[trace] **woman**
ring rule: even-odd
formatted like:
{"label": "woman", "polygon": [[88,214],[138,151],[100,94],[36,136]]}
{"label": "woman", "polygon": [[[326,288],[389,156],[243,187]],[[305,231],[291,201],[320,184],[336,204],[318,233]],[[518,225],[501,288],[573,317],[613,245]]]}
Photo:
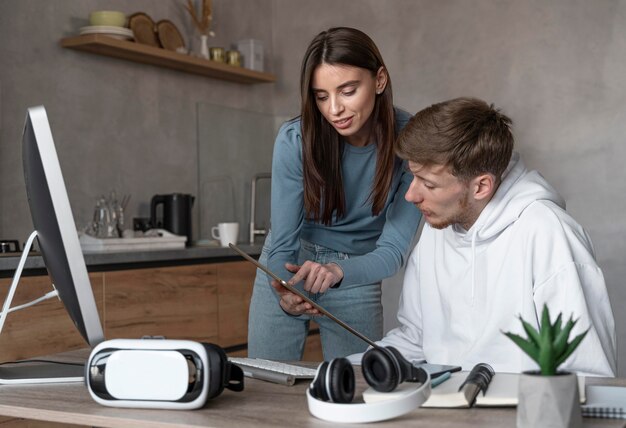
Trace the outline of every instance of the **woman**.
{"label": "woman", "polygon": [[[271,201],[271,233],[267,236],[260,260],[281,277],[308,293],[320,305],[371,340],[381,339],[383,332],[381,281],[397,272],[404,262],[420,219],[420,212],[403,199],[412,178],[393,151],[394,138],[410,117],[407,113],[394,109],[390,79],[380,53],[371,39],[361,31],[349,28],[332,28],[317,35],[306,50],[301,71],[301,116],[284,124],[277,135],[273,155]],[[309,304],[269,280],[264,273],[258,270],[250,307],[248,349],[249,357],[283,360],[301,360],[310,319],[314,317],[319,326],[325,360],[364,351],[368,345],[320,314]]]}

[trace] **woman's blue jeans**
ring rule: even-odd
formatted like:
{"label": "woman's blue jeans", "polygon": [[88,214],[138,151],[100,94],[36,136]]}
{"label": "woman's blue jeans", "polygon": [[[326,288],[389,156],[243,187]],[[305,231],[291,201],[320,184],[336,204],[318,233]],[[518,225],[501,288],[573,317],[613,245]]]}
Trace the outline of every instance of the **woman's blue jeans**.
{"label": "woman's blue jeans", "polygon": [[[366,351],[368,344],[350,333],[325,316],[312,317],[307,315],[296,317],[287,314],[280,308],[278,294],[271,286],[268,277],[264,272],[257,270],[249,313],[248,338],[248,357],[278,360],[301,360],[311,318],[319,324],[324,359],[328,360]],[[383,332],[383,318],[381,298],[381,283],[351,286],[344,284],[337,288],[311,296],[319,305],[356,330],[372,340],[380,340]],[[323,264],[350,257],[346,254],[301,240],[301,249],[299,255],[299,263],[310,260]],[[268,233],[259,261],[266,266],[271,237]],[[296,286],[302,290],[302,282]]]}

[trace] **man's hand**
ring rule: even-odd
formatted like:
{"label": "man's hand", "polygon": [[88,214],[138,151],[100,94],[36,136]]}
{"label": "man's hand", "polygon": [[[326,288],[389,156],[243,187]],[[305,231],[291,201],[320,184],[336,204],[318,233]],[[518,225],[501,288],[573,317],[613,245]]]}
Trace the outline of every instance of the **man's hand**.
{"label": "man's hand", "polygon": [[343,278],[343,271],[336,263],[321,264],[311,261],[307,261],[300,266],[287,263],[286,269],[295,274],[288,282],[291,286],[305,280],[304,290],[313,293],[324,293],[332,286],[339,283]]}
{"label": "man's hand", "polygon": [[295,316],[305,314],[315,316],[322,314],[309,303],[305,301],[299,296],[291,292],[284,287],[276,280],[272,280],[271,285],[278,293],[280,297],[280,305],[283,310],[288,313]]}

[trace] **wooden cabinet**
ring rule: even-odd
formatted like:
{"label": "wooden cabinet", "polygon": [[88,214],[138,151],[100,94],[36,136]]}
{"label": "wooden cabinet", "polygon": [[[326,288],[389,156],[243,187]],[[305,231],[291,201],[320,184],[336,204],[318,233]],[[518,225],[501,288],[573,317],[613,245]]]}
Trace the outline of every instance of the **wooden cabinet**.
{"label": "wooden cabinet", "polygon": [[149,269],[124,270],[104,273],[105,305],[104,330],[106,339],[121,338],[139,338],[143,336],[161,336],[174,339],[186,339],[198,341],[216,341],[218,334],[217,265],[211,264],[198,265]]}
{"label": "wooden cabinet", "polygon": [[[0,335],[0,361],[9,361],[70,350],[84,348],[86,343],[74,325],[60,300],[55,297],[30,307],[8,314],[3,330]],[[40,276],[26,277],[22,276],[11,306],[21,305],[36,299],[52,290],[51,282],[48,276]],[[104,315],[103,282],[103,273],[93,273],[89,275],[101,320]],[[11,283],[10,278],[0,279],[0,298],[3,303]]]}
{"label": "wooden cabinet", "polygon": [[[303,361],[323,361],[323,356],[321,342],[319,332],[319,330],[316,330],[316,333],[309,335],[305,343],[304,355],[303,356]],[[318,329],[315,324],[312,329],[313,331],[313,328]]]}
{"label": "wooden cabinet", "polygon": [[216,264],[218,281],[217,293],[218,301],[218,334],[217,343],[224,347],[239,345],[247,343],[248,317],[248,312],[256,270],[255,266],[247,261]]}
{"label": "wooden cabinet", "polygon": [[[216,343],[225,348],[231,347],[237,355],[246,355],[245,347],[247,340],[248,312],[256,268],[246,261],[235,261],[182,266],[124,270],[90,273],[90,278],[96,302],[106,338],[139,338],[146,335]],[[0,337],[0,362],[83,348],[87,345],[76,329],[59,299],[51,299],[33,306],[10,314]],[[47,276],[22,277],[14,299],[13,306],[36,299],[51,290],[50,281]],[[311,335],[307,341],[304,360],[317,361],[322,359],[319,335]],[[11,279],[0,279],[0,299],[4,299],[11,283]]]}

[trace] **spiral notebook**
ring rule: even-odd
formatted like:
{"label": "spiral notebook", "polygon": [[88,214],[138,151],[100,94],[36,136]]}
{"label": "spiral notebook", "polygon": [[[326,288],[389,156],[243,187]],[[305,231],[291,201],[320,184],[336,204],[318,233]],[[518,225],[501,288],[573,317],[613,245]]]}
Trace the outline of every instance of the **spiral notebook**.
{"label": "spiral notebook", "polygon": [[626,387],[612,386],[589,385],[586,387],[587,403],[581,406],[582,415],[586,417],[606,418],[617,419],[626,419]]}
{"label": "spiral notebook", "polygon": [[[472,372],[463,371],[451,374],[450,379],[433,389],[430,397],[421,407],[450,408],[467,408],[472,407],[472,403],[465,393],[462,386],[467,383],[472,375]],[[514,406],[517,404],[518,384],[518,374],[503,373],[497,373],[489,378],[485,393],[480,392],[475,397],[475,406]]]}
{"label": "spiral notebook", "polygon": [[[518,386],[520,374],[514,373],[505,373],[497,372],[492,377],[484,394],[481,392],[476,396],[475,407],[515,407],[518,403]],[[465,396],[464,391],[459,389],[466,380],[470,372],[464,371],[453,373],[449,380],[446,381],[432,390],[430,398],[421,407],[440,408],[469,408],[470,404]],[[578,384],[581,402],[585,402],[585,378],[579,375],[578,380]]]}

